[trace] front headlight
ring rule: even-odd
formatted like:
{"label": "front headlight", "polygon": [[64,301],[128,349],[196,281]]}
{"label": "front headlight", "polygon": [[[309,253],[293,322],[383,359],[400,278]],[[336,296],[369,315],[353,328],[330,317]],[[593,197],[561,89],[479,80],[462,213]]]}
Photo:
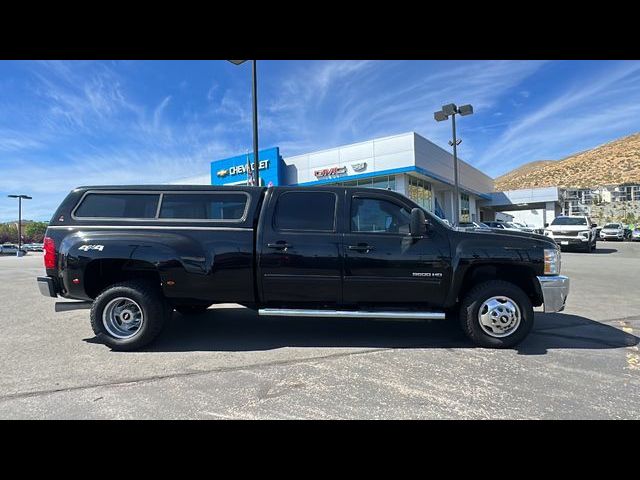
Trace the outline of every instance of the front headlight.
{"label": "front headlight", "polygon": [[579,235],[586,237],[589,237],[590,233],[590,231],[582,231],[578,233],[580,234]]}
{"label": "front headlight", "polygon": [[559,250],[555,249],[544,249],[544,275],[557,275],[560,273],[561,263],[561,254]]}

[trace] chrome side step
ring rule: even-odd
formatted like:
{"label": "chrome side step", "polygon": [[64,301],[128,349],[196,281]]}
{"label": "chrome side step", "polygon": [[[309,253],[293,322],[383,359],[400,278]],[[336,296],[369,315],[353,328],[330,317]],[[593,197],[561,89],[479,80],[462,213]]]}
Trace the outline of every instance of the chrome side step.
{"label": "chrome side step", "polygon": [[55,312],[61,312],[77,310],[82,309],[91,309],[92,305],[92,302],[86,301],[70,301],[66,302],[55,302]]}
{"label": "chrome side step", "polygon": [[259,316],[276,316],[299,317],[313,317],[332,318],[336,317],[359,318],[396,319],[426,320],[437,319],[445,319],[445,312],[389,311],[357,311],[335,310],[309,309],[290,309],[268,308],[263,308],[258,310]]}

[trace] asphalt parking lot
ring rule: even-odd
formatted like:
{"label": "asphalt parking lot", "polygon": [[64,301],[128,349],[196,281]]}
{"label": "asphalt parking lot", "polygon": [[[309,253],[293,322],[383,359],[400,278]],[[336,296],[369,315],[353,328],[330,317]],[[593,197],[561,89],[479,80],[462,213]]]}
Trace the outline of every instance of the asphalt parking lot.
{"label": "asphalt parking lot", "polygon": [[188,319],[176,313],[158,341],[145,351],[132,353],[114,352],[95,342],[86,311],[53,313],[54,300],[39,295],[34,278],[43,273],[41,253],[32,253],[23,258],[0,256],[0,419],[75,419],[256,419],[261,418],[365,419],[608,418],[640,418],[640,284],[640,243],[599,242],[595,254],[563,252],[562,273],[571,276],[572,285],[566,311],[555,314],[537,313],[534,331],[516,350],[497,351],[473,347],[452,321],[410,322],[277,318],[265,319],[233,304],[210,308],[205,314]]}

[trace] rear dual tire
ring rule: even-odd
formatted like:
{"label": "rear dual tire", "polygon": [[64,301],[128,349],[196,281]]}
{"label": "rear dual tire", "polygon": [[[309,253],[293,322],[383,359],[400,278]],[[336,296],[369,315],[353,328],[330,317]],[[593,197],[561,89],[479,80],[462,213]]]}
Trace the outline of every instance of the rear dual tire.
{"label": "rear dual tire", "polygon": [[169,318],[171,311],[159,289],[150,282],[133,280],[111,285],[100,293],[93,303],[90,314],[91,327],[98,340],[115,350],[122,351],[131,351],[139,349],[154,341],[161,331],[165,322]]}

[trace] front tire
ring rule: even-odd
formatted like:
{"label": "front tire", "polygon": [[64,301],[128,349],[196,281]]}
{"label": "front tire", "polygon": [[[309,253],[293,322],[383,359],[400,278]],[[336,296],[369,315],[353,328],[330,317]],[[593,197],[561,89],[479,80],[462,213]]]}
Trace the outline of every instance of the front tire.
{"label": "front tire", "polygon": [[468,292],[461,305],[459,317],[462,328],[466,335],[477,345],[489,348],[510,348],[520,343],[528,334],[533,326],[534,318],[533,308],[529,298],[522,289],[512,283],[500,280],[493,280],[475,286]]}
{"label": "front tire", "polygon": [[149,344],[157,337],[169,315],[170,311],[165,300],[161,294],[160,289],[145,281],[127,281],[112,285],[103,290],[94,301],[90,315],[91,325],[95,334],[100,341],[114,350],[123,351],[131,351],[139,349]]}

